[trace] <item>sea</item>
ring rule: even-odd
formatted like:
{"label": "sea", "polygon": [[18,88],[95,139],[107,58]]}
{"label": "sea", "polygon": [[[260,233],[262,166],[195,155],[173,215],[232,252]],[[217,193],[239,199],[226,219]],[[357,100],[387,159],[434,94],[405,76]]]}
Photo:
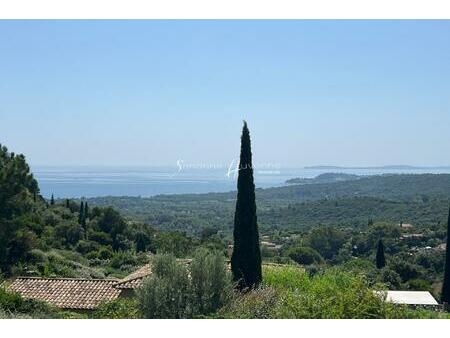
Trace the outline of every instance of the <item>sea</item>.
{"label": "sea", "polygon": [[[163,194],[194,194],[218,192],[227,192],[236,190],[237,181],[236,172],[230,172],[228,168],[184,168],[180,171],[180,167],[129,167],[94,166],[36,166],[31,168],[38,181],[42,196],[49,198],[53,194],[55,198],[69,198],[113,196],[135,196],[148,197]],[[410,173],[418,174],[425,173],[450,173],[450,168],[332,168],[312,167],[310,168],[273,168],[262,170],[254,169],[255,184],[256,188],[264,188],[286,186],[286,180],[298,177],[311,178],[323,173],[344,173],[362,175],[395,174]]]}

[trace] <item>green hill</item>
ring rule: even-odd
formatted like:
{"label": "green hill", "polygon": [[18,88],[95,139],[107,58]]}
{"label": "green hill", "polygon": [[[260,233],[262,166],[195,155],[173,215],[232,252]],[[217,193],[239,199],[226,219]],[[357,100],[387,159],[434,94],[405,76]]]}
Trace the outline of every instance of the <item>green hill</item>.
{"label": "green hill", "polygon": [[[370,218],[395,222],[406,221],[416,224],[431,225],[444,220],[447,202],[450,196],[450,174],[407,174],[405,175],[383,175],[364,177],[354,180],[330,183],[296,185],[265,189],[257,189],[258,220],[261,227],[301,228],[319,224],[331,224],[358,225],[364,223]],[[104,197],[89,199],[92,205],[115,207],[128,217],[146,222],[160,229],[179,230],[198,234],[203,228],[208,227],[231,231],[235,202],[235,192],[225,193],[194,194],[180,195],[162,195],[149,198],[131,197]]]}

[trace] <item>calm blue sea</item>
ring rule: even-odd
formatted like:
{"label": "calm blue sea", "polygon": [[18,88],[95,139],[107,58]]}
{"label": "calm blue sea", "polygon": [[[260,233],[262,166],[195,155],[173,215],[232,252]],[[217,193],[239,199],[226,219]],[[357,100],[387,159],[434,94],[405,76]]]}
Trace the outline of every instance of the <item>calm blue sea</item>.
{"label": "calm blue sea", "polygon": [[[67,198],[110,196],[139,196],[146,197],[161,194],[178,194],[195,193],[224,192],[236,190],[236,179],[233,174],[227,177],[227,169],[185,169],[178,171],[177,167],[47,167],[37,166],[32,168],[34,174],[38,181],[42,194],[47,197],[54,193],[55,198]],[[282,168],[281,169],[261,170],[255,169],[255,181],[256,187],[261,188],[283,186],[288,179],[298,177],[311,178],[326,172],[340,172],[364,175],[395,173],[450,173],[450,169],[403,169],[399,170],[391,169],[328,169]]]}

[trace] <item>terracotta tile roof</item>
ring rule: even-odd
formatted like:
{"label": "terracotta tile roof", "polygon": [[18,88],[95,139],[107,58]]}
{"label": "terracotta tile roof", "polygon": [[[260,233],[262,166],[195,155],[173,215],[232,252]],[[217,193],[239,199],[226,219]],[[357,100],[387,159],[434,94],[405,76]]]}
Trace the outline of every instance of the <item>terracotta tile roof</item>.
{"label": "terracotta tile roof", "polygon": [[140,268],[136,271],[127,276],[114,285],[118,289],[135,289],[141,286],[143,279],[148,276],[152,273],[150,264],[146,264]]}
{"label": "terracotta tile roof", "polygon": [[121,290],[114,288],[118,280],[81,279],[57,278],[18,277],[9,287],[10,290],[19,293],[24,297],[44,301],[54,306],[64,309],[95,309],[100,303],[115,300],[119,295]]}
{"label": "terracotta tile roof", "polygon": [[[118,289],[135,289],[140,287],[145,277],[149,276],[152,272],[151,267],[151,263],[150,263],[143,266],[134,272],[124,278],[118,282],[115,286]],[[177,259],[178,262],[188,265],[191,263],[192,259]]]}

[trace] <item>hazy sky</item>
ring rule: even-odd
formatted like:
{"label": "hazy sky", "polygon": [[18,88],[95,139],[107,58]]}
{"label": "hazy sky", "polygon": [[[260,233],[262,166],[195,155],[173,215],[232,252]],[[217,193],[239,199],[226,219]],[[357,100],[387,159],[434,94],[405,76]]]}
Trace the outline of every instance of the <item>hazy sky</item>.
{"label": "hazy sky", "polygon": [[1,21],[0,26],[0,141],[13,151],[24,153],[32,164],[135,165],[175,165],[178,158],[188,163],[226,163],[239,155],[239,140],[243,118],[248,121],[253,143],[254,161],[289,166],[325,164],[344,165],[382,165],[387,164],[450,165],[450,21],[121,21]]}

